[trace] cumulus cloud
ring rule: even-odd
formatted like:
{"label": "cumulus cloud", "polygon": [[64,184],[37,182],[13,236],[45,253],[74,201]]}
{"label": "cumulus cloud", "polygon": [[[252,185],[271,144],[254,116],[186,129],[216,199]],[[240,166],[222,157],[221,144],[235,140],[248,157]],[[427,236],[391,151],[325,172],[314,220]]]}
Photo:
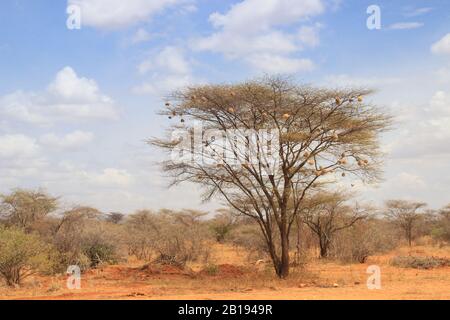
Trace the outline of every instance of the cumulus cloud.
{"label": "cumulus cloud", "polygon": [[151,55],[138,66],[138,72],[142,75],[148,76],[149,78],[141,84],[133,88],[133,92],[140,94],[149,94],[162,96],[172,91],[185,86],[196,81],[191,74],[190,62],[186,59],[184,51],[181,48],[170,46],[164,48],[159,52]]}
{"label": "cumulus cloud", "polygon": [[431,50],[434,54],[450,55],[450,33],[448,33],[442,38],[438,41],[432,45]]}
{"label": "cumulus cloud", "polygon": [[291,58],[280,55],[267,54],[258,54],[252,55],[245,60],[256,69],[268,73],[293,73],[305,71],[310,71],[314,68],[314,64],[311,60],[307,59],[299,59]]}
{"label": "cumulus cloud", "polygon": [[44,171],[48,163],[46,159],[41,155],[42,151],[36,139],[22,134],[9,134],[0,136],[0,175],[3,188],[10,186],[11,188],[19,186],[30,178]]}
{"label": "cumulus cloud", "polygon": [[[305,59],[299,59],[291,56],[295,53],[308,46],[313,47],[319,44],[317,26],[304,26],[300,28],[297,34],[279,30],[277,28],[303,22],[312,17],[322,14],[325,10],[325,6],[321,0],[307,0],[303,1],[289,0],[269,1],[245,0],[234,5],[224,14],[216,12],[210,15],[209,20],[216,30],[213,34],[193,41],[192,46],[194,50],[217,52],[231,59],[242,59],[259,70],[263,66],[262,71],[278,73],[292,73],[310,70],[313,64]],[[274,58],[271,66],[267,66],[267,58]]]}
{"label": "cumulus cloud", "polygon": [[323,27],[319,24],[317,24],[313,26],[303,26],[299,29],[298,33],[298,37],[301,42],[305,45],[311,47],[315,47],[319,45],[320,41],[319,34],[319,30]]}
{"label": "cumulus cloud", "polygon": [[450,93],[448,93],[444,91],[437,91],[433,96],[430,102],[430,107],[426,110],[433,113],[432,114],[436,117],[441,116],[449,116],[450,118]]}
{"label": "cumulus cloud", "polygon": [[29,158],[37,155],[39,150],[39,146],[33,138],[20,134],[12,134],[0,136],[0,158],[6,159],[21,158]]}
{"label": "cumulus cloud", "polygon": [[444,155],[450,155],[450,147],[448,143],[450,140],[450,93],[442,91],[437,91],[430,100],[426,107],[417,109],[409,108],[410,118],[407,123],[403,124],[402,130],[397,132],[394,139],[390,142],[391,156],[395,158],[426,158],[428,159]]}
{"label": "cumulus cloud", "polygon": [[91,142],[92,142],[94,136],[93,133],[78,130],[71,133],[67,134],[63,136],[59,136],[53,133],[50,133],[42,135],[39,140],[40,144],[54,148],[61,149],[76,149],[81,147]]}
{"label": "cumulus cloud", "polygon": [[132,177],[126,170],[122,170],[114,168],[105,168],[101,174],[94,174],[84,173],[90,182],[103,186],[115,186],[126,187],[130,185],[133,181]]}
{"label": "cumulus cloud", "polygon": [[132,37],[131,39],[131,43],[133,44],[137,44],[143,42],[145,42],[151,39],[151,35],[149,32],[142,28],[139,28]]}
{"label": "cumulus cloud", "polygon": [[333,75],[328,75],[324,78],[323,83],[328,86],[335,87],[352,87],[350,86],[359,87],[364,87],[377,88],[381,86],[385,86],[398,84],[402,82],[402,78],[390,77],[383,77],[369,76],[365,77],[357,76],[346,74],[331,74]]}
{"label": "cumulus cloud", "polygon": [[68,0],[68,4],[72,5],[76,5],[81,8],[82,20],[82,25],[103,29],[110,29],[110,30],[122,28],[150,19],[154,15],[159,13],[172,6],[186,2],[186,0],[129,0],[125,1],[121,0]]}
{"label": "cumulus cloud", "polygon": [[144,74],[150,71],[166,70],[166,72],[171,73],[182,74],[186,74],[190,72],[189,64],[185,58],[183,52],[180,48],[170,46],[165,48],[157,54],[152,56],[148,59],[141,63],[138,67],[139,73]]}
{"label": "cumulus cloud", "polygon": [[56,121],[64,120],[99,119],[117,119],[118,117],[114,101],[109,97],[101,93],[97,84],[94,80],[80,77],[76,73],[71,67],[65,67],[56,74],[55,78],[48,86],[46,90],[38,93],[31,92],[17,91],[4,96],[0,98],[0,113],[10,118],[30,123],[41,124],[50,124]]}
{"label": "cumulus cloud", "polygon": [[399,23],[395,23],[389,26],[389,29],[396,30],[407,30],[420,28],[424,26],[424,23],[418,22],[397,22]]}
{"label": "cumulus cloud", "polygon": [[421,8],[408,9],[404,14],[405,16],[410,17],[414,17],[423,15],[428,13],[432,11],[434,9],[431,7],[419,7]]}
{"label": "cumulus cloud", "polygon": [[215,28],[222,28],[227,31],[242,32],[251,33],[255,31],[266,30],[274,26],[285,25],[316,15],[323,13],[324,6],[321,0],[306,0],[302,1],[292,0],[266,1],[254,0],[245,0],[232,6],[226,14],[222,14],[217,12],[212,14],[209,19]]}

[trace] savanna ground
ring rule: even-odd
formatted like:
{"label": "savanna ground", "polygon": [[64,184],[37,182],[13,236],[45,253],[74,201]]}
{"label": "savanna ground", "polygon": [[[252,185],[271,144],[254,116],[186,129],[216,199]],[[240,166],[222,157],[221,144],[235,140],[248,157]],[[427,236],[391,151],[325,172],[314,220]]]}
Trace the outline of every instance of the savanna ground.
{"label": "savanna ground", "polygon": [[[450,266],[428,269],[399,268],[391,265],[390,260],[396,256],[430,256],[442,258],[450,258],[450,248],[425,245],[395,249],[387,254],[370,257],[364,264],[341,264],[337,262],[310,258],[304,266],[293,269],[288,280],[280,280],[275,277],[269,264],[260,263],[256,265],[247,261],[245,251],[230,245],[213,244],[209,266],[192,263],[186,271],[175,267],[145,266],[142,262],[136,261],[90,270],[82,275],[81,290],[69,290],[66,286],[67,277],[62,275],[58,276],[35,276],[28,278],[20,288],[12,289],[5,286],[0,286],[0,299],[43,299],[47,300],[110,299],[167,299],[171,300],[184,299],[198,299],[202,300],[215,299],[233,300],[246,299],[430,299],[450,299]],[[366,283],[369,276],[366,272],[369,265],[378,265],[381,269],[382,288],[378,290],[368,290]]]}

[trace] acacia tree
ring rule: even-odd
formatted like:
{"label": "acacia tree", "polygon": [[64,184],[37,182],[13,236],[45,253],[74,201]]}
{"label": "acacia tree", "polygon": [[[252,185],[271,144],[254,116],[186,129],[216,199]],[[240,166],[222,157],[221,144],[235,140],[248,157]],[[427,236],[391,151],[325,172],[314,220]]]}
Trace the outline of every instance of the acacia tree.
{"label": "acacia tree", "polygon": [[106,220],[114,224],[119,224],[124,220],[125,214],[117,212],[112,212],[106,215]]}
{"label": "acacia tree", "polygon": [[215,235],[216,241],[220,243],[223,243],[232,230],[236,227],[238,223],[238,219],[237,215],[230,210],[226,208],[216,210],[217,214],[211,222],[213,231]]}
{"label": "acacia tree", "polygon": [[0,278],[4,278],[8,286],[17,286],[21,284],[22,280],[40,270],[44,271],[50,269],[51,264],[48,258],[51,250],[49,246],[42,242],[38,236],[33,234],[27,234],[22,230],[15,227],[7,228],[0,226]]}
{"label": "acacia tree", "polygon": [[450,220],[450,204],[447,205],[441,209],[439,210],[439,214],[441,215],[443,219]]}
{"label": "acacia tree", "polygon": [[421,219],[423,217],[424,213],[418,210],[426,207],[427,203],[409,201],[403,200],[390,200],[386,202],[386,209],[385,216],[399,227],[402,229],[410,247],[412,246],[412,242],[414,237],[414,230],[418,223]]}
{"label": "acacia tree", "polygon": [[447,241],[450,241],[450,203],[443,208],[439,210],[440,218],[439,220],[438,237]]}
{"label": "acacia tree", "polygon": [[389,126],[390,118],[373,105],[364,103],[363,97],[370,94],[371,90],[359,89],[330,90],[298,85],[287,79],[268,78],[234,85],[207,85],[191,87],[174,93],[161,114],[173,120],[179,118],[181,122],[172,126],[172,136],[149,140],[152,144],[168,151],[173,157],[163,163],[164,170],[172,176],[174,184],[188,181],[199,184],[204,190],[205,201],[217,196],[241,214],[251,217],[258,223],[267,245],[277,275],[283,279],[289,275],[289,235],[296,218],[303,206],[303,201],[309,190],[318,190],[326,182],[339,178],[350,181],[353,177],[369,182],[377,181],[380,168],[380,157],[378,135]]}
{"label": "acacia tree", "polygon": [[336,233],[342,230],[352,227],[355,223],[368,217],[370,213],[370,208],[361,208],[357,206],[353,208],[345,203],[350,199],[346,194],[336,192],[334,193],[320,193],[305,201],[304,209],[301,215],[302,221],[318,236],[320,251],[320,257],[324,258],[328,257],[329,249]]}
{"label": "acacia tree", "polygon": [[39,191],[18,189],[7,195],[0,195],[0,216],[7,224],[19,227],[27,232],[32,231],[34,225],[45,218],[50,213],[54,211],[57,207],[58,199],[53,197],[42,191]]}

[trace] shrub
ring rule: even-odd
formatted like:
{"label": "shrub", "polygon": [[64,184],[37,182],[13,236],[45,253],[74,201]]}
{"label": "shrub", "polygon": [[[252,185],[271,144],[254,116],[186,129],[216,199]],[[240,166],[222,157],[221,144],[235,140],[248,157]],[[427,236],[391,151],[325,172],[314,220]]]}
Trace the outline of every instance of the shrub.
{"label": "shrub", "polygon": [[139,259],[150,260],[156,255],[156,262],[160,263],[183,266],[189,261],[207,260],[209,256],[209,249],[206,243],[210,237],[206,226],[198,218],[198,212],[173,212],[165,209],[157,214],[146,210],[140,211],[130,217],[126,223],[128,234],[126,242],[128,246],[130,254],[136,255]]}
{"label": "shrub", "polygon": [[393,266],[405,268],[424,269],[430,269],[440,267],[450,266],[450,259],[441,258],[435,257],[425,257],[403,256],[397,256],[390,261]]}
{"label": "shrub", "polygon": [[257,260],[262,259],[267,257],[268,255],[267,245],[261,233],[258,225],[252,221],[246,220],[240,224],[231,232],[230,237],[230,241],[234,246],[239,247],[245,248],[248,253],[248,260]]}
{"label": "shrub", "polygon": [[204,269],[204,270],[208,275],[213,276],[218,274],[219,272],[219,267],[217,265],[213,264],[208,264]]}
{"label": "shrub", "polygon": [[17,227],[22,229],[28,233],[34,231],[37,224],[43,221],[46,216],[57,208],[58,199],[51,196],[41,190],[33,191],[35,190],[27,190],[17,189],[8,195],[0,195],[0,218],[5,221],[8,225]]}
{"label": "shrub", "polygon": [[90,267],[96,267],[101,264],[113,264],[118,262],[119,260],[116,254],[116,250],[114,246],[110,244],[106,243],[96,243],[87,246],[83,249],[84,253],[90,262]]}
{"label": "shrub", "polygon": [[8,228],[0,227],[0,274],[9,286],[20,285],[23,279],[32,274],[38,271],[48,271],[51,267],[52,263],[50,258],[51,248],[42,242],[40,238],[33,234],[25,234],[22,230],[14,228]]}
{"label": "shrub", "polygon": [[69,266],[74,265],[78,266],[82,272],[87,270],[91,268],[91,262],[90,258],[81,252],[59,252],[58,250],[54,258],[55,262],[53,270],[52,269],[53,273],[58,273],[65,272]]}
{"label": "shrub", "polygon": [[450,223],[445,224],[447,225],[443,225],[435,228],[431,231],[431,235],[435,240],[450,243]]}
{"label": "shrub", "polygon": [[58,265],[55,271],[63,272],[71,265],[78,265],[83,272],[90,268],[94,268],[100,264],[110,264],[115,263],[121,258],[120,250],[122,226],[110,222],[102,221],[97,210],[85,207],[79,207],[65,213],[58,226],[52,240],[58,251],[57,261]]}
{"label": "shrub", "polygon": [[217,211],[219,213],[210,221],[212,231],[217,242],[222,243],[228,239],[231,232],[236,226],[238,222],[238,217],[230,211],[226,209],[221,209]]}
{"label": "shrub", "polygon": [[348,229],[340,232],[335,239],[332,245],[331,256],[345,263],[352,263],[354,262],[365,263],[368,257],[374,254],[388,251],[394,248],[398,241],[395,236],[395,232],[387,226],[386,222],[374,219],[364,221],[360,221]]}

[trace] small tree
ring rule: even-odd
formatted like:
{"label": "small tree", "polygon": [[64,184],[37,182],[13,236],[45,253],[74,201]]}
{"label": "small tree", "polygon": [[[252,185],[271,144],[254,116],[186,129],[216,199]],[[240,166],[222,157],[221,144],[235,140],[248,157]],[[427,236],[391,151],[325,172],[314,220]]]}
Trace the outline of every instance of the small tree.
{"label": "small tree", "polygon": [[17,189],[8,195],[0,195],[0,216],[8,225],[12,225],[21,228],[27,232],[33,231],[33,226],[38,222],[43,220],[46,216],[57,208],[57,200],[59,199],[50,196],[46,193],[42,191],[38,191]]}
{"label": "small tree", "polygon": [[89,225],[99,225],[101,222],[99,218],[102,214],[95,208],[79,206],[80,207],[75,207],[63,213],[61,218],[54,226],[52,232],[52,242],[59,253],[60,265],[61,270],[72,264],[77,264],[80,268],[85,269],[89,268],[92,263],[87,255],[82,251],[85,251],[86,230]]}
{"label": "small tree", "polygon": [[424,213],[418,210],[420,210],[426,207],[426,203],[408,201],[404,200],[390,200],[386,202],[386,207],[385,216],[391,221],[399,227],[403,231],[406,238],[410,247],[412,246],[412,242],[414,238],[414,231],[417,225],[422,218]]}
{"label": "small tree", "polygon": [[435,230],[433,230],[433,234],[435,238],[448,242],[450,242],[450,204],[443,208],[438,211],[439,215],[437,218],[437,226]]}
{"label": "small tree", "polygon": [[441,215],[443,219],[448,220],[450,220],[450,204],[449,204],[443,208],[439,210],[439,214]]}
{"label": "small tree", "polygon": [[112,212],[108,214],[107,213],[106,220],[108,221],[115,224],[118,224],[122,222],[125,216],[124,214],[116,212]]}
{"label": "small tree", "polygon": [[368,217],[369,215],[369,210],[359,208],[357,205],[354,209],[344,203],[348,200],[348,196],[342,193],[320,193],[308,200],[302,213],[303,222],[317,235],[319,241],[320,253],[320,257],[324,258],[328,256],[330,247],[336,233],[342,230],[352,227],[355,223]]}
{"label": "small tree", "polygon": [[237,223],[237,216],[227,209],[221,209],[217,210],[217,214],[211,222],[213,231],[217,242],[223,243],[229,235],[232,230],[236,227]]}
{"label": "small tree", "polygon": [[127,231],[126,242],[128,248],[129,254],[134,255],[139,259],[144,260],[150,260],[159,234],[159,228],[154,213],[148,210],[140,210],[135,213],[128,216],[125,222],[125,227]]}
{"label": "small tree", "polygon": [[22,230],[15,228],[10,228],[0,227],[0,274],[5,280],[8,286],[20,285],[23,279],[31,275],[37,271],[49,269],[51,263],[49,259],[50,248],[39,239],[36,235],[24,233]]}
{"label": "small tree", "polygon": [[147,210],[141,210],[127,217],[125,225],[128,231],[127,242],[130,254],[134,254],[140,259],[150,260],[155,253],[157,255],[156,262],[170,264],[183,265],[187,262],[197,260],[203,256],[205,258],[209,252],[205,246],[206,234],[200,219],[207,213],[195,210],[182,210],[177,212],[166,209],[162,209],[157,213]]}

